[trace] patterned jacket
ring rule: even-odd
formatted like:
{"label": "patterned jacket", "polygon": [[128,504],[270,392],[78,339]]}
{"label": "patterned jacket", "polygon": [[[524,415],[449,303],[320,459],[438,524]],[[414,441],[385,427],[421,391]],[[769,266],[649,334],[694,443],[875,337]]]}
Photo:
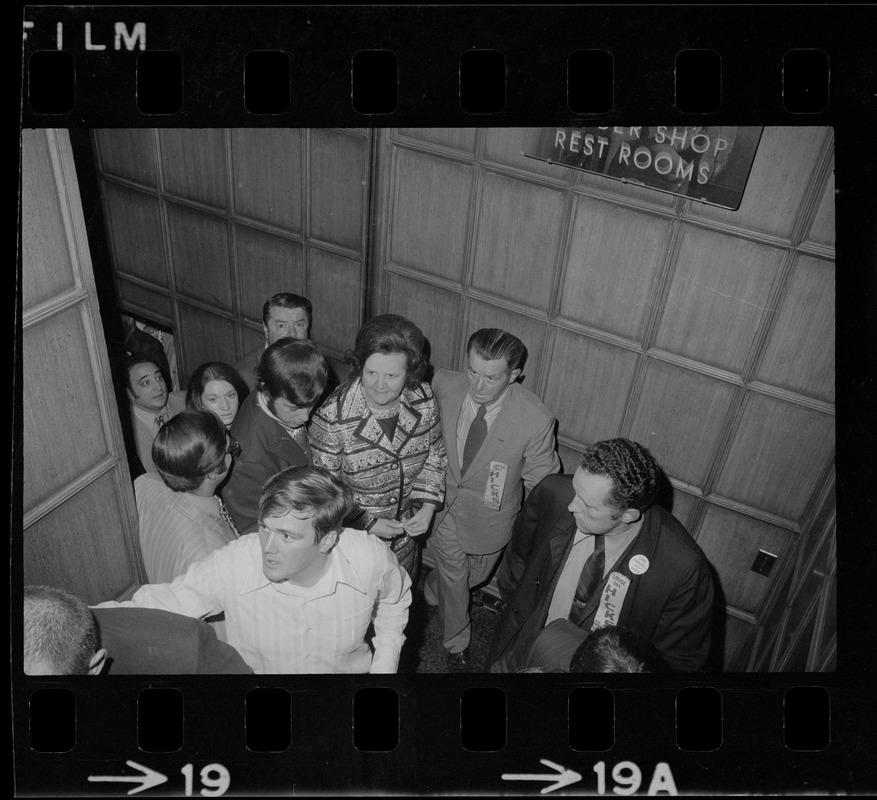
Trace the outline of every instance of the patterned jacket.
{"label": "patterned jacket", "polygon": [[416,390],[404,389],[400,399],[399,417],[393,440],[389,440],[367,404],[358,378],[335,390],[313,416],[309,428],[309,437],[314,465],[324,467],[350,486],[361,509],[376,517],[401,519],[411,506],[427,502],[441,505],[444,497],[444,483],[447,460],[441,430],[439,411],[430,386],[422,382]]}

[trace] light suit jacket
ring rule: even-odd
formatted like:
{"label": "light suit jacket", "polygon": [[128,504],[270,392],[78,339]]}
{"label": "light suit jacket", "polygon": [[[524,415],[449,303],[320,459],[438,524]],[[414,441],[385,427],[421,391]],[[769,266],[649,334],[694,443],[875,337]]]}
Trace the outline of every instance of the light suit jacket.
{"label": "light suit jacket", "polygon": [[[527,492],[546,476],[559,471],[560,463],[555,448],[555,418],[534,393],[516,383],[509,386],[500,412],[491,425],[485,440],[465,475],[460,475],[460,455],[457,450],[457,424],[468,388],[468,381],[465,373],[441,370],[435,374],[432,384],[440,409],[448,460],[445,494],[445,507],[437,516],[434,526],[440,525],[446,514],[452,514],[456,524],[458,541],[464,552],[475,554],[493,553],[504,547],[510,537],[513,524],[522,504],[525,488]],[[506,466],[504,485],[499,510],[490,509],[484,502],[492,461]]]}
{"label": "light suit jacket", "polygon": [[[151,452],[153,442],[157,432],[154,428],[146,425],[131,411],[131,419],[137,453],[143,467],[145,471],[154,473],[157,471],[152,459]],[[185,409],[185,392],[169,392],[168,401],[163,411],[166,421],[181,411]]]}

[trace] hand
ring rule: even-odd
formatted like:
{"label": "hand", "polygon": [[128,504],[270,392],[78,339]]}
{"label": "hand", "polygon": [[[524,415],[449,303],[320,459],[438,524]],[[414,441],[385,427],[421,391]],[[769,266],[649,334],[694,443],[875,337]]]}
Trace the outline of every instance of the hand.
{"label": "hand", "polygon": [[381,519],[379,518],[369,532],[381,538],[392,538],[405,532],[402,523],[391,519]]}
{"label": "hand", "polygon": [[405,531],[412,537],[416,537],[422,535],[427,532],[431,523],[435,510],[434,504],[424,504],[418,512],[412,517],[403,523]]}

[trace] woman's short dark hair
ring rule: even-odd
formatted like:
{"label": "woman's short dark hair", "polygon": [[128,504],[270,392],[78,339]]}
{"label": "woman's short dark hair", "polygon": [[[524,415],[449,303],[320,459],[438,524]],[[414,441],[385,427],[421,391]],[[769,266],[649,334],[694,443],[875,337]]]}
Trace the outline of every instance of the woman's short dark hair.
{"label": "woman's short dark hair", "polygon": [[323,355],[310,341],[284,337],[265,349],[256,370],[256,376],[259,387],[273,400],[282,398],[293,405],[301,408],[310,407],[316,404],[325,389],[328,376],[328,365]]}
{"label": "woman's short dark hair", "polygon": [[265,518],[283,516],[293,511],[312,513],[311,521],[318,541],[328,534],[342,531],[342,522],[354,504],[353,494],[350,488],[324,468],[311,466],[307,467],[290,467],[274,475],[265,485],[259,502],[258,519],[261,523]]}
{"label": "woman's short dark hair", "polygon": [[161,427],[152,445],[152,457],[158,473],[166,485],[175,492],[188,492],[199,487],[207,475],[214,472],[225,473],[225,458],[228,448],[228,439],[225,425],[214,413],[200,409],[185,409],[172,417]]}
{"label": "woman's short dark hair", "polygon": [[387,355],[400,353],[405,355],[407,360],[406,389],[417,389],[426,371],[428,364],[424,354],[425,348],[425,337],[419,328],[412,322],[403,316],[392,314],[385,314],[373,318],[364,324],[357,333],[354,348],[347,353],[345,360],[350,368],[349,375],[351,379],[361,376],[363,367],[368,358],[375,354]]}
{"label": "woman's short dark hair", "polygon": [[249,388],[236,369],[225,362],[211,361],[201,365],[195,370],[190,378],[186,396],[187,407],[195,409],[203,409],[202,396],[207,384],[211,381],[225,381],[232,385],[237,392],[239,403],[243,403],[249,393]]}

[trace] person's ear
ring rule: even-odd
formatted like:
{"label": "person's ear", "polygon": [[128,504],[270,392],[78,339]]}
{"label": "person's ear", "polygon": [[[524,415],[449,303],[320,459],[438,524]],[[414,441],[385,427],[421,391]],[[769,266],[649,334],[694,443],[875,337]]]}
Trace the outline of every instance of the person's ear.
{"label": "person's ear", "polygon": [[622,515],[622,521],[627,524],[633,524],[639,521],[642,517],[642,512],[636,509],[627,509]]}
{"label": "person's ear", "polygon": [[516,382],[522,373],[522,369],[518,368],[519,369],[512,370],[509,377],[509,384]]}
{"label": "person's ear", "polygon": [[319,542],[319,551],[324,554],[328,553],[337,542],[338,536],[338,532],[334,531],[325,535]]}
{"label": "person's ear", "polygon": [[89,664],[88,675],[98,675],[103,669],[106,663],[107,651],[104,647],[96,651]]}
{"label": "person's ear", "polygon": [[267,343],[269,333],[268,332],[268,326],[263,321],[263,325],[262,325],[264,337]]}

